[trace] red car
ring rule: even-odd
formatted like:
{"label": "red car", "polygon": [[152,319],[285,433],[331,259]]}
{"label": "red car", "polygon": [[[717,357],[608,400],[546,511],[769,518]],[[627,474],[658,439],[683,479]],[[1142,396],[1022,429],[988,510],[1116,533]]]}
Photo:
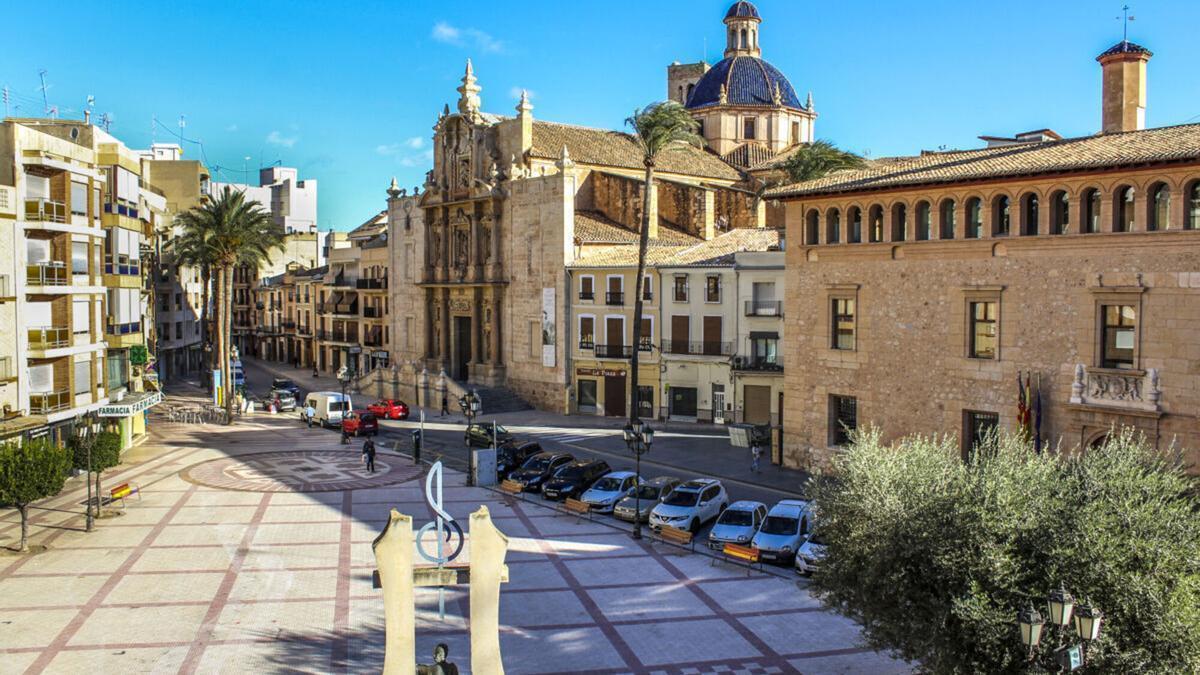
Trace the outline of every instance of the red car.
{"label": "red car", "polygon": [[347,434],[353,436],[377,435],[379,430],[378,421],[374,414],[369,411],[363,410],[357,410],[344,415],[341,424],[342,431]]}
{"label": "red car", "polygon": [[407,404],[402,401],[393,399],[384,399],[369,405],[368,410],[375,415],[382,419],[399,420],[404,420],[408,419],[409,411]]}

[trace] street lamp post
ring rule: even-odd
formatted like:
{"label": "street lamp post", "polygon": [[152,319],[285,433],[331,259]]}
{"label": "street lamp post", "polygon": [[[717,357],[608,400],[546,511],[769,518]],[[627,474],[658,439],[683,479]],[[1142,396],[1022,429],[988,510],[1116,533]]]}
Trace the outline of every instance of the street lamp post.
{"label": "street lamp post", "polygon": [[465,434],[467,439],[468,467],[467,485],[472,487],[475,483],[475,462],[474,453],[469,438],[471,424],[473,420],[481,410],[481,402],[479,397],[473,389],[461,397],[458,402],[467,421],[467,434]]}
{"label": "street lamp post", "polygon": [[[1103,612],[1089,604],[1076,605],[1076,598],[1064,589],[1060,588],[1051,592],[1047,598],[1048,622],[1031,604],[1017,614],[1020,638],[1027,650],[1031,661],[1035,659],[1035,652],[1041,641],[1043,629],[1047,623],[1057,627],[1059,647],[1054,650],[1053,654],[1059,666],[1066,672],[1072,671],[1084,665],[1088,643],[1098,639]],[[1070,637],[1072,622],[1075,636],[1082,642],[1075,645],[1064,645]]]}
{"label": "street lamp post", "polygon": [[[346,407],[342,411],[342,420],[345,420],[347,414],[351,412],[347,399],[347,388],[352,376],[348,367],[344,365],[338,370],[337,374],[341,387],[341,404]],[[342,442],[348,444],[349,440],[344,423],[342,425]]]}
{"label": "street lamp post", "polygon": [[[655,431],[636,417],[633,421],[624,428],[623,433],[625,443],[629,449],[635,456],[635,467],[636,480],[640,483],[640,459],[642,455],[650,450]],[[635,511],[634,526],[631,536],[635,540],[642,539],[640,501],[640,490],[635,488]]]}

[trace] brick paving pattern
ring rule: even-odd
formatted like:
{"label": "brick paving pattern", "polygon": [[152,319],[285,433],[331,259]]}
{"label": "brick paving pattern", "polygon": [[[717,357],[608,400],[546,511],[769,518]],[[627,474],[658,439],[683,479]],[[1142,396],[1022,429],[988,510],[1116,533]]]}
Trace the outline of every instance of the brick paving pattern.
{"label": "brick paving pattern", "polygon": [[[33,543],[51,546],[48,552],[28,557],[0,557],[0,673],[152,672],[156,673],[379,672],[383,655],[383,610],[380,595],[370,586],[374,560],[370,545],[392,508],[425,519],[420,473],[407,458],[379,455],[387,470],[372,477],[359,467],[358,446],[339,446],[336,434],[305,430],[293,421],[256,415],[230,428],[153,423],[155,448],[144,462],[119,467],[104,479],[138,482],[143,492],[120,517],[102,520],[93,534],[83,533],[78,489],[37,506]],[[508,673],[746,673],[909,672],[908,665],[862,648],[855,623],[822,610],[800,581],[711,563],[709,557],[630,538],[608,524],[566,517],[533,501],[507,500],[487,490],[463,487],[461,475],[447,471],[444,508],[465,524],[468,514],[484,503],[510,541],[510,578],[501,595],[502,651]],[[447,589],[447,617],[438,620],[436,591],[421,588],[418,594],[418,655],[431,655],[434,644],[445,641],[463,673],[469,670],[466,587]],[[15,513],[0,511],[0,540],[12,539],[16,525]]]}

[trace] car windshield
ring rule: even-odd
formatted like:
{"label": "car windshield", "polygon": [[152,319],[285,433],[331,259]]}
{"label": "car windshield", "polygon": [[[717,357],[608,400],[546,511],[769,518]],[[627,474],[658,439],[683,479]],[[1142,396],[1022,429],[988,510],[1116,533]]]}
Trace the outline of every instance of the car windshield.
{"label": "car windshield", "polygon": [[718,518],[718,524],[734,526],[751,526],[753,523],[753,515],[752,511],[728,509]]}
{"label": "car windshield", "polygon": [[824,546],[826,542],[824,538],[817,532],[813,532],[810,536],[808,540],[812,544]]}
{"label": "car windshield", "polygon": [[524,469],[545,470],[549,465],[552,457],[548,455],[537,455],[527,460],[523,467]]}
{"label": "car windshield", "polygon": [[662,503],[672,506],[695,506],[699,499],[699,493],[691,491],[674,491]]}
{"label": "car windshield", "polygon": [[767,534],[784,535],[789,535],[798,533],[799,520],[795,518],[780,516],[770,516],[769,514],[760,531]]}
{"label": "car windshield", "polygon": [[657,500],[659,497],[661,488],[659,486],[645,485],[638,488],[637,493],[638,500]]}
{"label": "car windshield", "polygon": [[609,491],[611,492],[620,490],[622,485],[623,479],[611,476],[602,478],[591,488],[598,491]]}

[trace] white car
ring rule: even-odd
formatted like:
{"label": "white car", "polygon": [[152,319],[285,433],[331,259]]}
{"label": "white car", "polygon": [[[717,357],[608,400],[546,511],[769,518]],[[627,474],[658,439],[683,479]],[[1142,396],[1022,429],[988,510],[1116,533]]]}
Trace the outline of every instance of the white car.
{"label": "white car", "polygon": [[821,537],[819,531],[814,528],[812,532],[801,546],[796,555],[795,566],[796,570],[804,576],[810,576],[819,568],[825,557],[825,541]]}
{"label": "white car", "polygon": [[766,519],[753,539],[753,546],[760,550],[760,558],[765,561],[776,561],[791,562],[808,532],[808,525],[810,518],[810,504],[807,500],[789,499],[780,501],[770,509]]}
{"label": "white car", "polygon": [[708,538],[708,548],[720,551],[725,543],[745,545],[751,541],[767,515],[767,506],[761,502],[745,500],[739,500],[729,505],[719,517],[709,533]]}
{"label": "white car", "polygon": [[648,519],[649,526],[657,530],[664,526],[669,526],[696,532],[701,525],[719,516],[726,508],[729,502],[728,496],[722,484],[716,479],[698,478],[686,482],[678,486],[660,503],[653,508]]}
{"label": "white car", "polygon": [[602,513],[611,513],[616,503],[632,493],[633,489],[641,482],[633,471],[614,471],[605,475],[598,480],[580,496],[580,500],[588,504],[592,511]]}

